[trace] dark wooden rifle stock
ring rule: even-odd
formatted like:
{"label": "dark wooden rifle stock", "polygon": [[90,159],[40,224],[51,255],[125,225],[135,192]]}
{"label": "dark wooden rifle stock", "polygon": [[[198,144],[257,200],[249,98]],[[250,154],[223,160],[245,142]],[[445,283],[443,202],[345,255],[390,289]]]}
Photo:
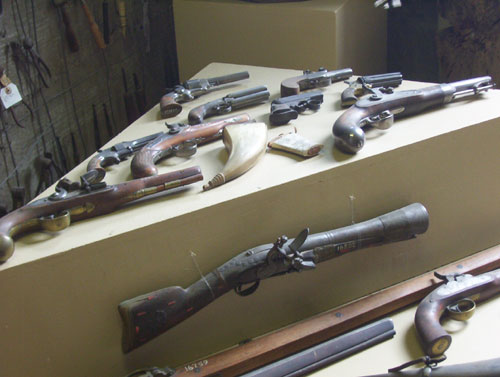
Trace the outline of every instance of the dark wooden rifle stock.
{"label": "dark wooden rifle stock", "polygon": [[[240,295],[245,296],[254,292],[258,287],[260,280],[290,272],[295,272],[314,268],[316,264],[343,255],[348,252],[372,246],[411,239],[427,230],[428,224],[428,215],[424,206],[418,202],[400,209],[361,223],[325,232],[309,235],[306,228],[294,240],[288,240],[284,235],[273,244],[261,245],[243,252],[209,273],[186,289],[176,286],[161,289],[120,303],[118,308],[123,320],[123,351],[128,352],[147,342],[188,318],[222,295],[233,289]],[[245,284],[254,284],[248,288],[242,289]]]}
{"label": "dark wooden rifle stock", "polygon": [[132,175],[136,178],[151,176],[158,174],[158,170],[155,165],[156,162],[163,158],[177,153],[183,149],[189,153],[185,155],[189,155],[196,151],[196,146],[202,144],[221,138],[223,129],[228,125],[232,124],[249,122],[251,118],[247,113],[233,116],[206,123],[197,124],[192,126],[176,124],[170,125],[171,131],[167,133],[163,133],[147,144],[135,155],[131,163],[131,167]]}
{"label": "dark wooden rifle stock", "polygon": [[107,185],[103,183],[94,190],[88,192],[84,189],[70,192],[65,195],[60,191],[48,197],[34,201],[8,214],[0,219],[0,263],[7,261],[14,252],[14,244],[13,237],[31,230],[41,229],[51,231],[58,231],[66,228],[72,222],[98,216],[112,212],[123,205],[141,198],[170,189],[190,184],[203,179],[199,166],[151,177],[138,179],[114,185]]}

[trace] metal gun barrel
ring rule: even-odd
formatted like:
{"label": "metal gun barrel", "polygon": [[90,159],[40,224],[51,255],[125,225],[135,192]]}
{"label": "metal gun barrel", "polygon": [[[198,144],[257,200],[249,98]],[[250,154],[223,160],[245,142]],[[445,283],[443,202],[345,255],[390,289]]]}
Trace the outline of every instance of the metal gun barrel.
{"label": "metal gun barrel", "polygon": [[217,77],[211,78],[207,80],[210,84],[216,86],[241,80],[249,78],[249,74],[248,71],[242,71],[244,72],[240,72]]}
{"label": "metal gun barrel", "polygon": [[424,370],[419,369],[374,375],[364,376],[365,377],[398,377],[415,376],[415,377],[428,375],[434,377],[498,377],[500,374],[500,358],[496,358],[485,360],[467,363],[436,367],[431,369],[431,373],[427,374],[424,374]]}
{"label": "metal gun barrel", "polygon": [[484,76],[480,77],[468,79],[467,79],[450,83],[444,85],[449,85],[453,86],[456,90],[456,92],[460,92],[465,90],[477,88],[480,89],[482,86],[487,85],[493,85],[492,82],[492,78],[489,76]]}
{"label": "metal gun barrel", "polygon": [[376,75],[363,76],[362,79],[364,83],[370,85],[374,87],[389,85],[393,82],[400,84],[402,81],[402,74],[399,72],[395,72],[391,73],[388,73]]}
{"label": "metal gun barrel", "polygon": [[266,86],[258,86],[253,88],[245,89],[240,91],[227,94],[224,98],[239,98],[248,96],[256,93],[267,92],[268,92],[268,90]]}

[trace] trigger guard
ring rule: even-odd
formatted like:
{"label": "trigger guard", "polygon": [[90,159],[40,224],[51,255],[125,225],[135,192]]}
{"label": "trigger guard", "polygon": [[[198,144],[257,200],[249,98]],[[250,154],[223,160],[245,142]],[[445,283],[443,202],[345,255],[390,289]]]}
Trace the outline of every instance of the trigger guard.
{"label": "trigger guard", "polygon": [[180,157],[188,157],[192,156],[196,153],[197,149],[197,143],[193,141],[186,141],[178,146],[175,150],[175,156]]}
{"label": "trigger guard", "polygon": [[234,288],[235,291],[238,295],[243,296],[247,296],[255,292],[257,289],[260,283],[260,279],[258,280],[256,280],[254,284],[251,286],[243,290],[242,289],[242,284],[240,284]]}

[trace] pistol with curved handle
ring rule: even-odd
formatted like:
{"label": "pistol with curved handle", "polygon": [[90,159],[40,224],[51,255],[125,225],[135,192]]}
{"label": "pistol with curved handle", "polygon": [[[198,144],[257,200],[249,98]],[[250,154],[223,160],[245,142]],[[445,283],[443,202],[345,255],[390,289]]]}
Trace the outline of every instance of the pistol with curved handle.
{"label": "pistol with curved handle", "polygon": [[430,108],[448,103],[458,97],[468,95],[477,95],[494,87],[491,77],[486,76],[445,84],[439,84],[416,90],[397,91],[380,89],[374,89],[374,95],[359,100],[342,114],[335,122],[332,129],[335,145],[342,152],[354,154],[361,150],[365,142],[365,134],[362,128],[366,126],[370,126],[385,130],[391,127],[395,117],[403,117],[419,113]]}
{"label": "pistol with curved handle", "polygon": [[132,175],[136,178],[150,176],[158,174],[158,170],[154,164],[161,159],[171,155],[184,156],[188,156],[193,155],[196,151],[197,146],[217,139],[221,137],[223,129],[228,125],[247,122],[251,119],[248,113],[241,114],[211,122],[198,124],[193,126],[179,123],[166,125],[170,128],[169,132],[160,134],[143,147],[133,158],[131,164]]}
{"label": "pistol with curved handle", "polygon": [[98,150],[96,155],[93,156],[89,161],[87,165],[87,172],[82,176],[86,181],[88,183],[93,184],[102,181],[106,173],[105,167],[121,163],[122,162],[159,136],[165,134],[162,132],[150,135],[131,141],[127,141],[118,143],[109,148],[102,150]]}
{"label": "pistol with curved handle", "polygon": [[14,237],[18,235],[32,230],[41,229],[49,231],[59,231],[65,229],[73,222],[110,213],[125,204],[139,199],[143,197],[161,192],[170,189],[190,184],[204,179],[198,166],[172,172],[152,177],[138,179],[114,185],[107,185],[103,182],[80,189],[68,192],[60,187],[57,188],[55,193],[47,197],[32,202],[0,218],[0,263],[7,261],[12,255],[14,251]]}
{"label": "pistol with curved handle", "polygon": [[188,120],[189,124],[198,124],[203,122],[205,118],[212,116],[221,115],[243,108],[258,104],[268,100],[270,96],[270,94],[266,86],[260,86],[248,89],[247,89],[229,94],[220,99],[209,102],[194,108],[188,113]]}
{"label": "pistol with curved handle", "polygon": [[168,118],[176,116],[182,111],[182,107],[181,103],[189,102],[213,90],[217,87],[221,85],[249,78],[249,73],[246,71],[236,73],[207,79],[196,79],[188,80],[181,84],[174,87],[172,91],[164,95],[160,100],[160,110],[162,118]]}
{"label": "pistol with curved handle", "polygon": [[447,282],[437,288],[422,300],[417,309],[415,316],[415,326],[425,353],[429,356],[433,357],[441,355],[448,349],[451,343],[451,337],[443,328],[440,323],[440,319],[446,311],[453,318],[459,320],[466,320],[472,315],[475,307],[475,302],[483,301],[499,293],[500,293],[500,269],[476,276],[459,274],[443,276],[435,273],[435,276]]}
{"label": "pistol with curved handle", "polygon": [[202,187],[204,191],[214,188],[240,176],[255,166],[261,157],[265,154],[267,142],[267,127],[265,123],[249,123],[245,124],[237,124],[226,127],[223,132],[223,142],[229,154],[226,164],[221,172],[216,175]]}
{"label": "pistol with curved handle", "polygon": [[318,72],[313,72],[306,70],[303,75],[289,78],[282,81],[281,86],[281,97],[284,97],[298,94],[302,91],[309,89],[326,87],[338,81],[344,80],[352,76],[353,73],[351,68],[347,68],[338,70],[330,71],[324,68],[319,68]]}
{"label": "pistol with curved handle", "polygon": [[188,318],[224,294],[234,289],[236,293],[242,296],[248,296],[256,291],[261,280],[290,273],[314,269],[317,264],[346,254],[359,249],[413,239],[418,234],[425,233],[428,227],[429,217],[426,208],[419,202],[407,206],[360,223],[315,234],[309,234],[309,229],[303,229],[295,239],[289,239],[285,236],[281,236],[273,243],[260,245],[242,252],[185,289],[179,286],[171,286],[121,302],[118,307],[123,323],[123,351],[128,352],[142,345]]}
{"label": "pistol with curved handle", "polygon": [[344,90],[341,95],[341,106],[345,107],[353,105],[359,98],[369,93],[374,93],[373,88],[394,88],[399,86],[402,82],[402,74],[399,72],[392,72],[394,73],[389,73],[365,76],[358,77],[356,80],[344,81],[350,86]]}

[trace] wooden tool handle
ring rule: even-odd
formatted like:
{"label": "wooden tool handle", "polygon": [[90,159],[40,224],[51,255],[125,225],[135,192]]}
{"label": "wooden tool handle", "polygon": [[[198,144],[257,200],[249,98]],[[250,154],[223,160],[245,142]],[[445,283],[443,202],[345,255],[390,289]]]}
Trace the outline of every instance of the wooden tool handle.
{"label": "wooden tool handle", "polygon": [[96,23],[85,1],[83,0],[81,2],[81,3],[86,16],[89,22],[91,31],[97,44],[100,49],[104,49],[106,48],[106,44],[97,24]]}
{"label": "wooden tool handle", "polygon": [[79,46],[77,38],[72,26],[65,8],[62,6],[61,8],[60,6],[62,17],[62,18],[65,28],[66,39],[67,39],[69,49],[71,52],[75,52],[79,51]]}

